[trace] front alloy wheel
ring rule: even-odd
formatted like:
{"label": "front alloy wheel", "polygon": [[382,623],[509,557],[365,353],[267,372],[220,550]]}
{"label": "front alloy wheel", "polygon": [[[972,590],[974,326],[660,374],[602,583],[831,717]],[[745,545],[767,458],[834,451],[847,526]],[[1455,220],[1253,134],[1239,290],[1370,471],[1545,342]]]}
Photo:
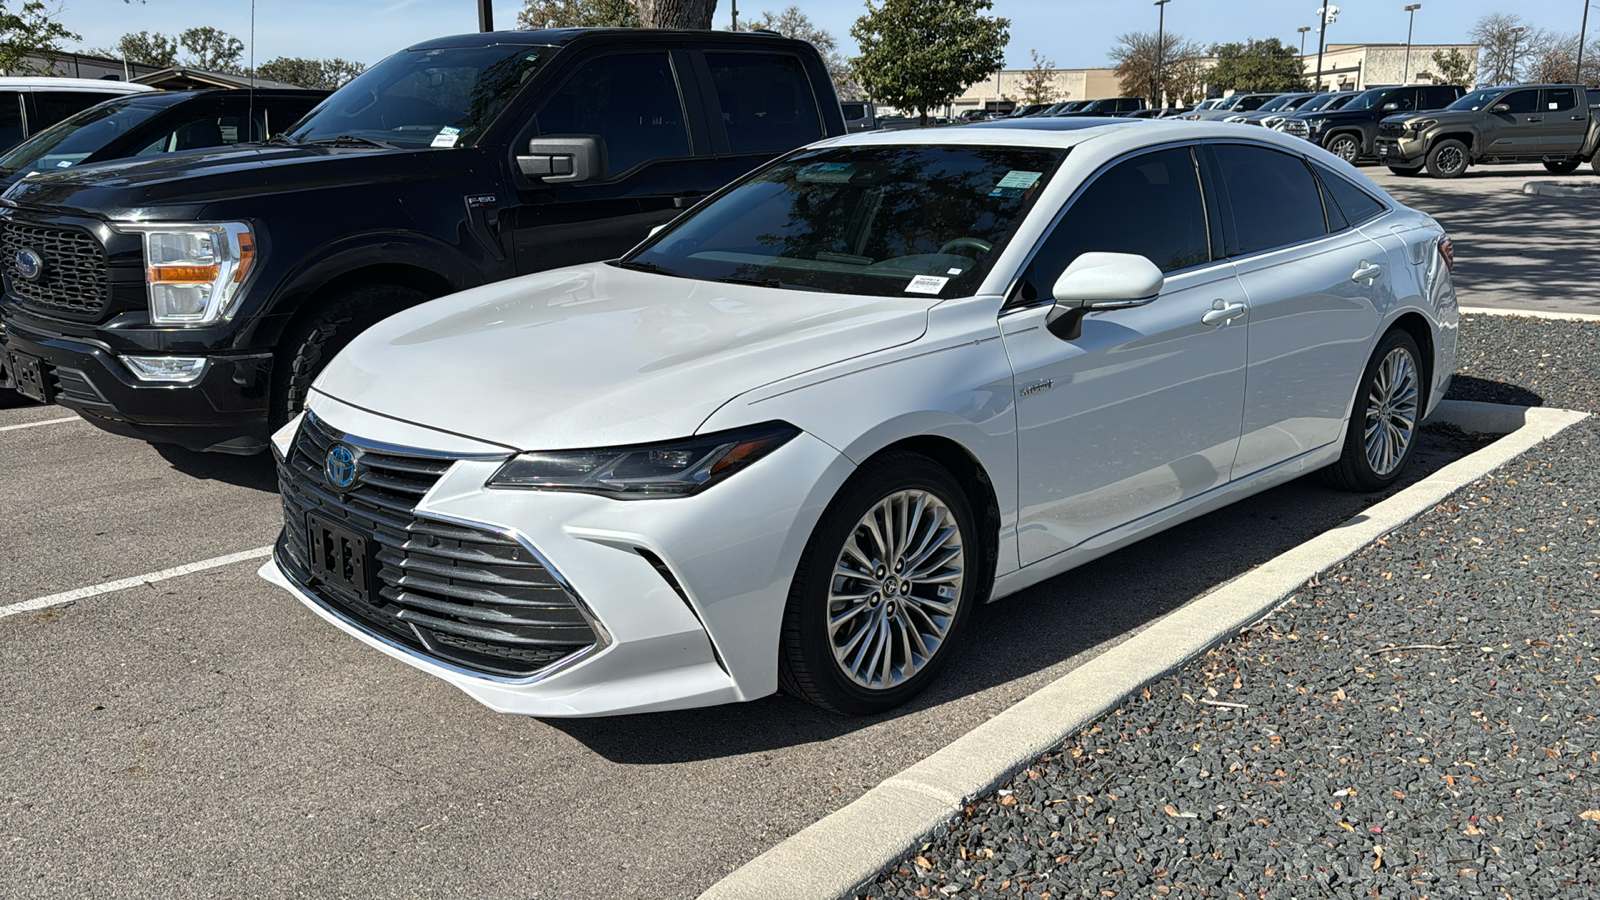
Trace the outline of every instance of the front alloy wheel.
{"label": "front alloy wheel", "polygon": [[918,454],[895,452],[873,459],[849,480],[821,518],[800,561],[785,613],[779,678],[784,690],[825,708],[848,714],[871,714],[897,706],[922,690],[944,664],[968,616],[981,574],[974,566],[980,557],[972,512],[960,482],[937,463]]}
{"label": "front alloy wheel", "polygon": [[1426,167],[1430,175],[1437,178],[1457,178],[1466,171],[1470,160],[1467,146],[1461,140],[1447,139],[1438,142],[1431,148],[1426,157]]}
{"label": "front alloy wheel", "polygon": [[1360,143],[1354,135],[1348,134],[1339,134],[1329,140],[1326,149],[1330,152],[1349,163],[1354,164],[1360,155]]}

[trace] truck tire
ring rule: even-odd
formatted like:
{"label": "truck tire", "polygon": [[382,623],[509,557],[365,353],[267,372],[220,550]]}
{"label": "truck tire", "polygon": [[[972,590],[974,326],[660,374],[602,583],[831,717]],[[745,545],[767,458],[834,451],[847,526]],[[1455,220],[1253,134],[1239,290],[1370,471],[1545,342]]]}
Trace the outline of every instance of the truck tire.
{"label": "truck tire", "polygon": [[269,423],[274,431],[303,410],[311,384],[331,359],[360,333],[393,313],[425,301],[428,297],[419,291],[392,285],[360,285],[342,289],[324,298],[313,300],[314,310],[291,326],[281,342],[274,370],[272,405],[269,410]]}
{"label": "truck tire", "polygon": [[1389,171],[1397,176],[1406,177],[1414,177],[1418,176],[1422,173],[1423,167],[1422,163],[1414,166],[1406,167],[1391,165],[1388,166]]}
{"label": "truck tire", "polygon": [[1353,133],[1346,132],[1333,135],[1328,139],[1325,149],[1344,160],[1354,165],[1361,154],[1362,143],[1360,137]]}
{"label": "truck tire", "polygon": [[1581,163],[1580,158],[1573,158],[1556,161],[1547,160],[1543,162],[1544,167],[1553,174],[1562,175],[1570,174],[1575,171]]}
{"label": "truck tire", "polygon": [[1457,139],[1446,139],[1436,143],[1429,151],[1426,158],[1426,166],[1430,175],[1436,178],[1459,178],[1467,170],[1469,162],[1469,154],[1467,146]]}

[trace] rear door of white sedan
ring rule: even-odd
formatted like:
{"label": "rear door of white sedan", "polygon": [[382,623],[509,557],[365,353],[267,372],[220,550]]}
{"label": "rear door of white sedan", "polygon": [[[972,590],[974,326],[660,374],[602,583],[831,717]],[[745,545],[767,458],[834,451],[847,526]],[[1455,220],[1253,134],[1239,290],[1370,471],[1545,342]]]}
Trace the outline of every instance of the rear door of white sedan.
{"label": "rear door of white sedan", "polygon": [[[1044,238],[1025,270],[1000,325],[1015,374],[1019,436],[1019,560],[1024,566],[1073,547],[1101,533],[1227,483],[1239,438],[1245,383],[1247,305],[1231,264],[1220,259],[1219,222],[1208,214],[1193,145],[1148,150],[1111,164],[1085,186]],[[1166,286],[1154,301],[1141,307],[1092,313],[1083,320],[1081,336],[1067,341],[1045,328],[1052,287],[1063,270],[1081,254],[1092,251],[1135,253],[1147,257],[1167,274]]]}

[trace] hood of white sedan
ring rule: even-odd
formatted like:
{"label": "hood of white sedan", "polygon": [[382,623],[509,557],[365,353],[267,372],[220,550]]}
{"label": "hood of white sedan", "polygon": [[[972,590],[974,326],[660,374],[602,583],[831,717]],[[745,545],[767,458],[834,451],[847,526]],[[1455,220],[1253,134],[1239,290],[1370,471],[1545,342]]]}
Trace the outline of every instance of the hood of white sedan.
{"label": "hood of white sedan", "polygon": [[620,445],[678,438],[692,434],[718,407],[745,391],[810,370],[916,340],[926,331],[927,311],[938,299],[920,296],[874,298],[697,281],[594,264],[513,279],[442,298],[394,315],[359,336],[331,362],[314,386],[317,391],[369,411],[428,427],[524,450]]}

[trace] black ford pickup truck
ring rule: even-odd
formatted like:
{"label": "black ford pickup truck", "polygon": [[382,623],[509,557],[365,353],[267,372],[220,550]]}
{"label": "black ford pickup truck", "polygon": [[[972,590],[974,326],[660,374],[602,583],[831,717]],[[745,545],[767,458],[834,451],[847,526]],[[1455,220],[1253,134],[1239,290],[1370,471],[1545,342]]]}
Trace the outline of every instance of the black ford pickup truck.
{"label": "black ford pickup truck", "polygon": [[270,432],[301,408],[313,377],[355,334],[389,314],[432,298],[521,274],[617,256],[703,196],[788,149],[846,131],[826,67],[812,45],[770,34],[619,29],[561,29],[465,35],[418,44],[382,61],[332,95],[287,132],[265,144],[68,169],[22,179],[0,198],[0,341],[8,372],[0,386],[68,407],[108,431],[195,449],[247,454],[265,449]]}

